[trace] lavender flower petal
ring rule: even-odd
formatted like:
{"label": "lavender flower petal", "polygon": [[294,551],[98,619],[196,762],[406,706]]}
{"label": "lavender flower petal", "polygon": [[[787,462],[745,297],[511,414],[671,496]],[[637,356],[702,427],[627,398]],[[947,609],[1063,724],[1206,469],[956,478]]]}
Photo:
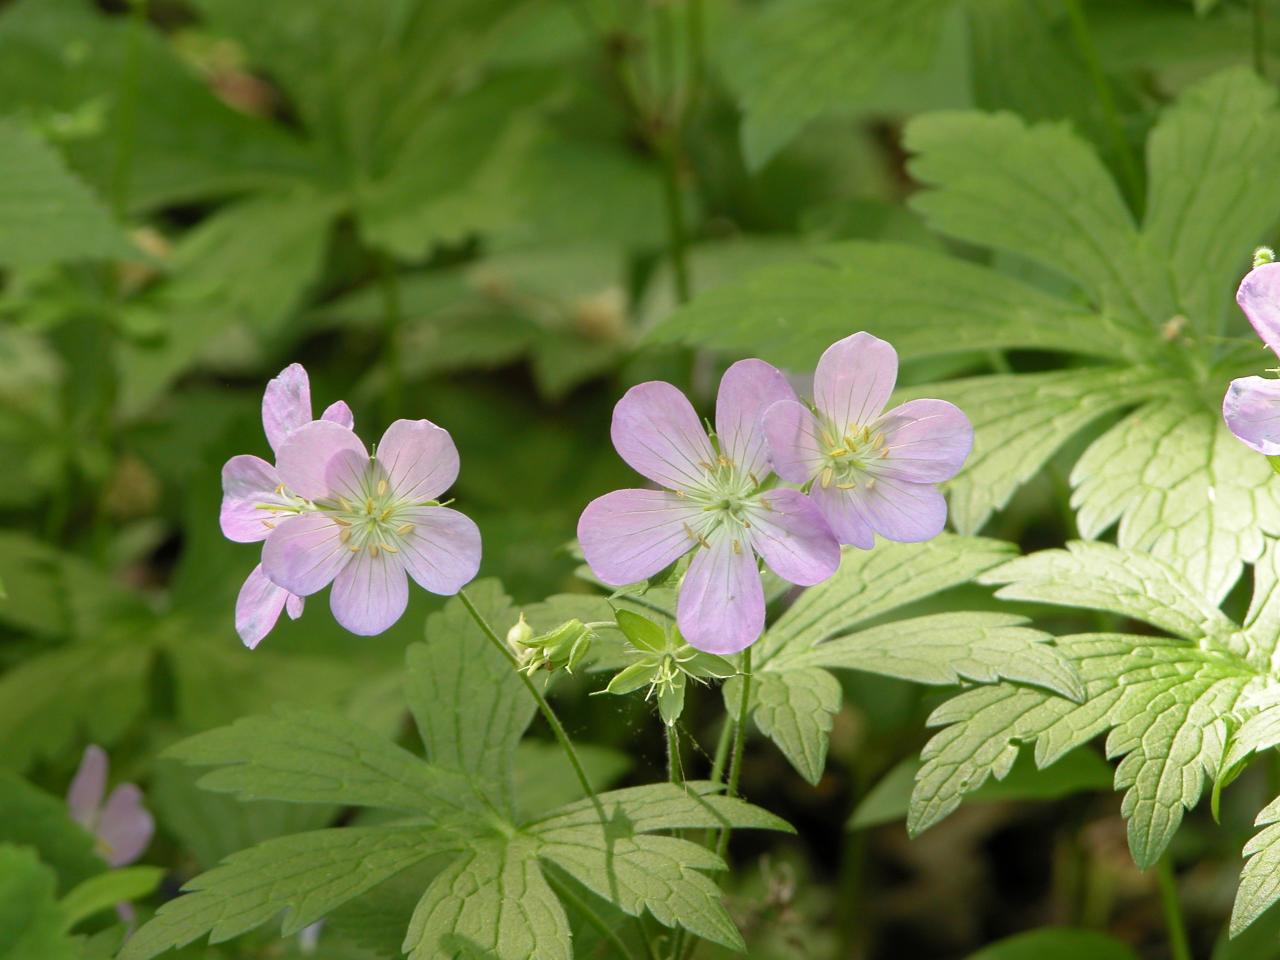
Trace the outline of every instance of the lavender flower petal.
{"label": "lavender flower petal", "polygon": [[376,448],[376,457],[396,495],[403,500],[419,503],[435,499],[455,482],[459,471],[459,456],[449,432],[426,420],[402,420],[391,423]]}
{"label": "lavender flower petal", "polygon": [[959,471],[971,451],[973,442],[973,428],[966,415],[950,402],[934,399],[917,399],[895,407],[880,418],[874,429],[884,432],[886,457],[870,467],[874,474],[919,483],[933,483],[948,480]]}
{"label": "lavender flower petal", "polygon": [[330,421],[313,421],[295,430],[277,453],[277,469],[286,486],[294,492],[310,500],[341,496],[359,502],[365,496],[362,485],[367,468],[369,456],[358,437],[350,430]]}
{"label": "lavender flower petal", "polygon": [[834,486],[824,487],[816,483],[811,491],[810,496],[828,524],[839,543],[852,545],[862,549],[873,549],[875,542],[875,534],[859,502],[851,496],[851,491],[842,490]]}
{"label": "lavender flower petal", "polygon": [[677,606],[677,622],[684,637],[693,647],[707,652],[724,655],[738,652],[755,642],[763,631],[765,619],[764,594],[755,556],[749,544],[722,528],[711,535],[710,546],[697,551],[684,578]]}
{"label": "lavender flower petal", "polygon": [[228,460],[222,471],[223,498],[220,514],[220,526],[225,537],[236,542],[257,542],[265,539],[272,529],[263,521],[272,521],[272,514],[259,508],[260,504],[283,504],[285,499],[277,492],[281,479],[276,469],[264,460],[252,455],[239,455]]}
{"label": "lavender flower petal", "polygon": [[[259,563],[246,579],[238,595],[235,611],[236,630],[244,645],[253,650],[274,627],[282,610],[292,595],[268,579]],[[300,603],[302,598],[294,598]]]}
{"label": "lavender flower petal", "polygon": [[269,579],[289,592],[304,597],[317,592],[329,584],[351,560],[353,554],[340,539],[341,526],[330,517],[321,513],[311,513],[287,518],[272,531],[263,548],[262,569]]}
{"label": "lavender flower petal", "polygon": [[832,420],[840,435],[855,427],[870,423],[882,411],[895,386],[898,369],[897,353],[892,345],[866,332],[859,332],[830,345],[820,359],[815,373],[814,394],[815,405],[821,413]]}
{"label": "lavender flower petal", "polygon": [[312,409],[308,376],[301,364],[295,363],[287,367],[275,378],[270,381],[265,389],[262,407],[263,426],[270,446],[277,454],[292,432],[312,420]]}
{"label": "lavender flower petal", "polygon": [[413,529],[399,539],[400,556],[407,572],[423,588],[435,594],[449,596],[454,595],[475,577],[480,566],[482,549],[480,531],[471,519],[460,512],[444,507],[421,507],[398,512],[397,519],[413,525]]}
{"label": "lavender flower petal", "polygon": [[834,535],[815,504],[797,491],[783,488],[769,491],[759,496],[768,509],[753,509],[751,515],[750,542],[773,572],[784,579],[797,585],[810,586],[823,581],[836,572],[840,562],[840,549]]}
{"label": "lavender flower petal", "polygon": [[683,393],[669,383],[653,381],[633,386],[616,404],[612,420],[611,437],[616,450],[633,469],[650,480],[671,489],[686,489],[702,481],[705,471],[715,460],[710,442],[693,408]]}
{"label": "lavender flower petal", "polygon": [[345,401],[339,400],[330,405],[322,414],[320,419],[338,424],[348,429],[354,429],[354,417],[352,411]]}
{"label": "lavender flower petal", "polygon": [[1224,398],[1223,415],[1227,425],[1235,436],[1255,450],[1268,456],[1280,454],[1280,380],[1252,376],[1233,380]]}
{"label": "lavender flower petal", "polygon": [[68,790],[67,803],[72,819],[92,832],[104,794],[109,766],[107,754],[100,746],[90,744],[85,750],[80,764]]}
{"label": "lavender flower petal", "polygon": [[725,373],[718,389],[716,409],[716,431],[722,451],[743,473],[762,479],[768,474],[769,451],[761,424],[762,414],[773,405],[782,401],[796,401],[796,396],[785,376],[775,367],[757,358],[735,362]]}
{"label": "lavender flower petal", "polygon": [[850,492],[851,498],[870,526],[882,537],[899,542],[920,542],[929,540],[941,533],[945,525],[947,510],[945,498],[933,485],[908,482],[888,477],[880,477],[870,491],[863,485]]}
{"label": "lavender flower petal", "polygon": [[403,563],[399,556],[381,551],[375,557],[371,550],[362,550],[336,577],[330,597],[331,610],[338,623],[353,634],[367,636],[380,634],[396,623],[406,608],[408,600],[408,582]]}
{"label": "lavender flower petal", "polygon": [[1239,286],[1236,299],[1253,327],[1262,340],[1272,351],[1280,353],[1280,262],[1272,262],[1255,267],[1244,278]]}
{"label": "lavender flower petal", "polygon": [[805,483],[819,473],[824,463],[823,455],[817,440],[817,423],[811,412],[802,404],[792,399],[772,404],[765,412],[761,421],[768,444],[773,468],[780,478],[793,483]]}
{"label": "lavender flower petal", "polygon": [[689,551],[696,543],[690,533],[691,525],[700,521],[702,512],[699,507],[669,492],[639,489],[626,489],[611,492],[592,501],[582,513],[577,528],[578,538],[587,562],[596,575],[607,584],[619,586],[643,580],[655,574]]}
{"label": "lavender flower petal", "polygon": [[144,852],[154,833],[154,821],[152,816],[142,804],[142,792],[135,784],[123,783],[114,789],[108,799],[98,824],[97,835],[102,846],[108,863],[113,867],[120,867],[136,861]]}
{"label": "lavender flower petal", "polygon": [[298,620],[304,612],[305,598],[292,594],[287,594],[285,606],[286,611],[291,620]]}

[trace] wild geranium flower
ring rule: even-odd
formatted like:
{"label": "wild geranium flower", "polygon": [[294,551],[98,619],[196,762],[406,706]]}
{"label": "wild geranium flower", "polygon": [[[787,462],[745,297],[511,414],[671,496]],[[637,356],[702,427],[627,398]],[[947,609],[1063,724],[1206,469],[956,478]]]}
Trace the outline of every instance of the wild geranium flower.
{"label": "wild geranium flower", "polygon": [[121,867],[136,861],[146,849],[154,832],[154,820],[143,804],[141,789],[132,783],[118,784],[103,804],[108,773],[108,757],[103,749],[91,744],[86,749],[79,767],[68,790],[67,803],[72,818],[95,837],[97,853],[112,867]]}
{"label": "wild geranium flower", "polygon": [[330,600],[333,615],[344,628],[359,635],[376,635],[396,623],[408,603],[407,575],[433,594],[453,595],[476,575],[481,555],[480,532],[470,519],[435,499],[452,485],[459,471],[459,455],[448,432],[427,420],[399,420],[390,425],[371,455],[352,431],[337,423],[320,419],[293,430],[277,453],[277,475],[293,501],[282,505],[264,544],[262,570],[270,582],[302,598],[333,584]]}
{"label": "wild geranium flower", "polygon": [[[1224,398],[1223,416],[1231,432],[1243,442],[1255,450],[1269,456],[1280,455],[1280,380],[1255,375],[1233,380]],[[1268,261],[1261,250],[1255,260],[1256,266],[1243,279],[1237,293],[1237,301],[1256,332],[1271,351],[1280,354],[1280,263]]]}
{"label": "wild geranium flower", "polygon": [[[222,475],[224,492],[220,520],[224,535],[236,542],[257,542],[265,540],[279,517],[309,509],[305,501],[287,489],[273,465],[256,456],[243,455],[231,458],[224,467]],[[238,596],[236,607],[236,629],[245,645],[252,649],[273,629],[282,610],[287,610],[291,619],[297,619],[303,612],[304,600],[271,582],[258,564],[248,576]],[[263,426],[270,446],[276,455],[293,431],[313,420],[308,374],[300,364],[294,363],[267,384],[262,405]],[[354,416],[346,403],[338,400],[324,411],[321,418],[351,430]]]}
{"label": "wild geranium flower", "polygon": [[809,494],[841,543],[871,549],[876,533],[895,542],[927,541],[942,531],[946,518],[946,501],[934,485],[957,474],[972,448],[973,428],[965,415],[951,403],[934,399],[913,400],[882,413],[894,388],[898,369],[897,353],[890,344],[862,331],[831,345],[821,357],[815,373],[813,410],[791,397],[769,406],[762,421],[777,474],[789,482],[809,485]]}
{"label": "wild geranium flower", "polygon": [[829,577],[839,565],[839,550],[831,531],[808,499],[791,489],[769,489],[764,485],[771,472],[759,415],[771,404],[796,396],[781,373],[761,360],[736,362],[724,375],[718,392],[714,440],[708,437],[688,399],[671,384],[655,380],[631,388],[616,405],[610,435],[619,454],[633,469],[665,489],[624,489],[604,495],[586,506],[578,525],[578,537],[588,564],[604,583],[622,585],[647,579],[689,552],[694,552],[680,591],[676,614],[680,631],[691,645],[707,652],[724,654],[740,651],[755,641],[763,630],[765,607],[757,555],[780,577],[798,585],[812,585]]}

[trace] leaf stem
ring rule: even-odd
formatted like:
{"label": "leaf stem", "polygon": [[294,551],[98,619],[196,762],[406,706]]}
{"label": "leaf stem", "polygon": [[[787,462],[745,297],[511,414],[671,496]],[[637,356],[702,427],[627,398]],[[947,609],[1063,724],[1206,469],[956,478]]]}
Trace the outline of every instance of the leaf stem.
{"label": "leaf stem", "polygon": [[382,295],[384,319],[384,363],[386,368],[387,384],[384,394],[384,417],[388,424],[396,419],[399,415],[403,383],[403,376],[400,351],[400,342],[402,311],[398,269],[391,255],[381,252],[377,254],[380,291]]}
{"label": "leaf stem", "polygon": [[1107,127],[1112,139],[1122,177],[1130,195],[1130,201],[1137,213],[1141,214],[1141,181],[1139,169],[1130,144],[1123,127],[1115,99],[1098,56],[1080,0],[1063,0],[1069,18],[1074,39],[1094,87],[1096,96],[1103,110]]}
{"label": "leaf stem", "polygon": [[674,133],[667,136],[658,147],[662,161],[664,192],[667,216],[669,254],[671,261],[676,299],[679,304],[687,303],[691,296],[690,274],[687,255],[687,236],[680,182],[680,164],[677,145]]}
{"label": "leaf stem", "polygon": [[483,633],[508,661],[519,676],[547,722],[571,765],[586,795],[590,798],[598,813],[603,824],[607,818],[602,804],[588,777],[568,734],[543,694],[521,668],[516,657],[475,606],[465,591],[459,591],[459,598]]}
{"label": "leaf stem", "polygon": [[678,785],[683,783],[682,766],[680,756],[679,735],[675,725],[665,725],[666,730],[668,779],[670,783]]}
{"label": "leaf stem", "polygon": [[[726,795],[731,798],[737,796],[745,744],[745,732],[749,714],[750,695],[752,675],[751,656],[751,648],[747,647],[742,654],[742,673],[743,681],[739,709],[734,731],[733,756],[730,764]],[[721,832],[717,848],[718,855],[723,859],[727,851],[731,831],[727,824]]]}
{"label": "leaf stem", "polygon": [[723,782],[725,767],[728,758],[734,724],[727,716],[721,729],[717,743],[709,779],[718,785]]}
{"label": "leaf stem", "polygon": [[1265,28],[1266,13],[1264,6],[1264,0],[1252,0],[1252,44],[1254,69],[1260,78],[1266,80],[1266,61]]}
{"label": "leaf stem", "polygon": [[1170,856],[1166,853],[1158,862],[1156,868],[1156,875],[1171,957],[1175,960],[1192,960],[1185,924],[1178,898],[1177,887]]}
{"label": "leaf stem", "polygon": [[568,884],[549,871],[542,871],[561,900],[566,901],[586,918],[614,948],[623,960],[634,960],[633,955],[627,945],[599,914],[582,898],[577,895]]}

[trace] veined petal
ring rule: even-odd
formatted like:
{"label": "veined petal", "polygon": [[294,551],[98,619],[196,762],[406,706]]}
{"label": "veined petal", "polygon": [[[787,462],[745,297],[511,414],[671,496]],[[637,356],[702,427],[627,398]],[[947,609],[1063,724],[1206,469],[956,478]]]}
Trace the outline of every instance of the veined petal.
{"label": "veined petal", "polygon": [[289,592],[304,597],[317,592],[329,584],[352,558],[352,552],[340,539],[341,527],[323,513],[309,513],[285,519],[272,531],[263,548],[262,569],[269,579]]}
{"label": "veined petal", "polygon": [[308,376],[301,364],[295,363],[290,365],[268,383],[264,393],[262,408],[263,426],[270,446],[278,454],[291,433],[312,420],[312,409]]}
{"label": "veined petal", "polygon": [[287,594],[285,606],[286,611],[291,620],[296,620],[300,618],[304,611],[305,603],[305,598],[292,594]]}
{"label": "veined petal", "polygon": [[408,600],[407,576],[400,556],[381,551],[375,556],[367,549],[359,552],[335,579],[330,598],[331,610],[338,623],[353,634],[368,636],[380,634],[396,623],[406,608]]}
{"label": "veined petal", "polygon": [[718,390],[716,410],[716,431],[722,451],[741,471],[763,480],[769,471],[769,452],[761,422],[763,413],[777,402],[797,400],[795,394],[785,376],[775,367],[759,359],[746,359],[735,363],[725,372]]}
{"label": "veined petal", "polygon": [[850,500],[872,529],[882,537],[899,542],[920,542],[929,540],[941,533],[945,525],[947,508],[944,496],[932,485],[909,482],[889,477],[879,477],[870,490],[864,483],[848,492]]}
{"label": "veined petal", "polygon": [[1265,455],[1280,455],[1280,380],[1254,376],[1232,380],[1224,399],[1223,414],[1226,423],[1233,434],[1248,446]]}
{"label": "veined petal", "polygon": [[1280,263],[1274,262],[1255,267],[1244,278],[1239,286],[1236,299],[1251,324],[1265,344],[1275,352],[1280,353]]}
{"label": "veined petal", "polygon": [[148,810],[143,806],[141,790],[135,784],[123,783],[114,789],[106,802],[96,832],[108,863],[113,867],[124,866],[137,860],[146,849],[154,833],[154,820]]}
{"label": "veined petal", "polygon": [[314,500],[340,496],[359,501],[364,498],[363,484],[370,457],[358,438],[352,431],[332,421],[312,421],[295,430],[278,453],[277,470],[288,488],[306,499]]}
{"label": "veined petal", "polygon": [[933,483],[950,479],[959,471],[971,451],[973,442],[973,427],[965,414],[952,403],[936,399],[918,399],[900,405],[887,412],[873,428],[885,433],[884,459],[872,465],[872,471],[878,476],[887,476],[918,483]]}
{"label": "veined petal", "polygon": [[651,381],[633,387],[619,400],[613,413],[611,435],[614,446],[625,462],[646,478],[671,489],[685,489],[700,483],[715,460],[710,442],[691,404],[677,388],[667,382]]}
{"label": "veined petal", "polygon": [[402,420],[391,423],[376,448],[376,460],[386,474],[390,487],[399,500],[417,503],[435,499],[453,484],[459,472],[459,456],[449,432],[427,420]]}
{"label": "veined petal", "polygon": [[220,514],[220,526],[225,537],[236,542],[257,542],[265,539],[270,532],[272,523],[278,518],[278,514],[260,508],[260,504],[285,504],[284,498],[277,492],[281,479],[275,467],[258,457],[249,455],[231,457],[223,467],[222,480],[224,494]]}
{"label": "veined petal", "polygon": [[710,537],[710,546],[697,550],[681,585],[677,609],[677,620],[680,631],[689,644],[702,651],[724,655],[735,653],[753,644],[764,630],[765,608],[763,588],[752,547],[741,534],[735,535],[726,527],[721,527]]}
{"label": "veined petal", "polygon": [[796,400],[784,400],[769,407],[763,414],[763,428],[769,447],[773,470],[784,480],[794,483],[804,483],[818,475],[822,468],[824,459],[817,437],[817,423],[810,410]]}
{"label": "veined petal", "polygon": [[67,802],[71,818],[85,828],[92,830],[104,796],[109,764],[106,752],[99,746],[90,743],[85,750],[80,764],[68,790]]}
{"label": "veined petal", "polygon": [[397,518],[413,525],[413,529],[398,537],[397,544],[406,571],[423,588],[435,594],[449,596],[454,595],[476,576],[481,562],[481,538],[479,529],[471,519],[458,511],[444,507],[420,507],[397,512]]}
{"label": "veined petal", "polygon": [[874,531],[849,491],[840,489],[834,485],[824,487],[820,484],[814,484],[809,495],[828,524],[839,543],[852,545],[862,549],[873,549],[875,542]]}
{"label": "veined petal", "polygon": [[880,414],[894,389],[898,370],[897,351],[887,342],[865,332],[858,332],[833,344],[820,357],[815,374],[814,398],[817,409],[833,421],[841,436],[851,428],[868,424]]}
{"label": "veined petal", "polygon": [[335,402],[325,409],[320,419],[338,424],[348,429],[354,429],[354,415],[346,402],[340,400]]}
{"label": "veined petal", "polygon": [[291,594],[268,579],[260,563],[247,577],[238,595],[235,611],[236,630],[244,645],[250,649],[255,649],[260,642],[274,627]]}
{"label": "veined petal", "polygon": [[607,584],[619,586],[643,580],[657,573],[693,548],[697,542],[690,532],[702,517],[700,508],[670,492],[640,489],[626,489],[611,492],[592,501],[583,512],[578,522],[577,533],[585,558],[595,575]]}
{"label": "veined petal", "polygon": [[757,498],[757,505],[750,512],[750,538],[753,547],[775,574],[794,584],[808,586],[821,582],[835,573],[840,563],[840,550],[834,534],[816,506],[809,498],[794,490],[781,488],[765,492]]}

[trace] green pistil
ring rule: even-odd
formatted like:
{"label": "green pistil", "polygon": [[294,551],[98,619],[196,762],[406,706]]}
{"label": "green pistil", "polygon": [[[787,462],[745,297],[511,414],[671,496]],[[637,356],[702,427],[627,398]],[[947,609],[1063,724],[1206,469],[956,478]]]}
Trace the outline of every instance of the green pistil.
{"label": "green pistil", "polygon": [[825,464],[818,475],[818,481],[823,488],[834,486],[842,490],[855,489],[860,482],[869,489],[874,485],[875,479],[868,469],[869,465],[887,456],[888,452],[883,432],[874,432],[867,426],[853,429],[841,436],[832,424],[828,423],[822,429],[819,440],[824,453]]}

